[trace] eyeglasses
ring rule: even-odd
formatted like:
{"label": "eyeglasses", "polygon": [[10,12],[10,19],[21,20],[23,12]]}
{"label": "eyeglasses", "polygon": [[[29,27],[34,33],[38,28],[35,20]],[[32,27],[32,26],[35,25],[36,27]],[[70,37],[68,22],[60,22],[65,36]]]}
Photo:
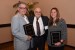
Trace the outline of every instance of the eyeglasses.
{"label": "eyeglasses", "polygon": [[25,7],[18,7],[21,9],[28,9]]}

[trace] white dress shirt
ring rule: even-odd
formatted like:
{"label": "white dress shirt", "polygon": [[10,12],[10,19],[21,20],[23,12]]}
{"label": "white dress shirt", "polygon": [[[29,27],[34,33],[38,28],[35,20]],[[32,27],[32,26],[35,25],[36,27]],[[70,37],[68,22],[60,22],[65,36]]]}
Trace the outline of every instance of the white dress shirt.
{"label": "white dress shirt", "polygon": [[24,15],[24,20],[25,20],[28,25],[29,23],[27,16]]}
{"label": "white dress shirt", "polygon": [[[40,32],[41,34],[39,35],[43,35],[45,32],[43,22],[41,16],[38,20],[40,28]],[[38,18],[34,17],[33,24],[35,35],[38,36],[37,33],[36,21],[36,19]]]}

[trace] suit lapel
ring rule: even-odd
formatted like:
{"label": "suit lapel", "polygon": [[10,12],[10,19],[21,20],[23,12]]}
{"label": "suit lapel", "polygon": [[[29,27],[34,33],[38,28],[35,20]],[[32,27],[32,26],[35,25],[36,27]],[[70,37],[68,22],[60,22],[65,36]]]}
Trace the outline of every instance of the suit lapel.
{"label": "suit lapel", "polygon": [[42,19],[44,27],[45,25],[45,21],[43,16],[41,17]]}

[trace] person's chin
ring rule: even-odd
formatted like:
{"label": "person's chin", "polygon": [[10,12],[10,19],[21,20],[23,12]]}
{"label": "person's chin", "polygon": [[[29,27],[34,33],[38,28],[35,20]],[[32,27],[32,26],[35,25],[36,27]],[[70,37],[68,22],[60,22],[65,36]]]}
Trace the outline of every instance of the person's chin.
{"label": "person's chin", "polygon": [[21,13],[24,15],[25,15],[25,13]]}
{"label": "person's chin", "polygon": [[41,16],[37,15],[38,18]]}

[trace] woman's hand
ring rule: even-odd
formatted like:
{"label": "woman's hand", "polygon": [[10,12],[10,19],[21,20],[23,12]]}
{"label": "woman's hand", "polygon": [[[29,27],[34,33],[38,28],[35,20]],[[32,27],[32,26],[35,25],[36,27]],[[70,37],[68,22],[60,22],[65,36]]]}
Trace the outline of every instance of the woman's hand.
{"label": "woman's hand", "polygon": [[31,40],[33,38],[30,36],[29,35],[27,40]]}
{"label": "woman's hand", "polygon": [[65,40],[60,40],[60,42],[55,43],[55,46],[60,46],[64,41]]}
{"label": "woman's hand", "polygon": [[57,42],[56,44],[55,42],[55,46],[60,46],[61,44],[61,42]]}
{"label": "woman's hand", "polygon": [[65,42],[63,41],[65,40],[60,40],[61,43]]}

